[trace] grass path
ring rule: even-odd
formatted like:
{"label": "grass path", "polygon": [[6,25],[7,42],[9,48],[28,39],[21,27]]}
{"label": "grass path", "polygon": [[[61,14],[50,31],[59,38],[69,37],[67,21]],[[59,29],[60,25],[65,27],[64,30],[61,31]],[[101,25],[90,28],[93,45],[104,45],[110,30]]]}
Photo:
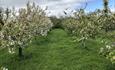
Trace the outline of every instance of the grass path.
{"label": "grass path", "polygon": [[84,47],[80,47],[78,43],[73,42],[72,37],[71,37],[64,31],[60,29],[55,29],[51,31],[47,37],[41,37],[36,39],[29,47],[25,49],[25,59],[21,60],[22,61],[17,60],[16,55],[12,56],[11,56],[7,53],[5,53],[5,51],[0,52],[0,65],[2,65],[8,68],[10,69],[8,70],[115,70],[112,66],[110,62],[103,57],[98,54],[99,47],[102,45],[98,43],[100,42],[92,41],[90,42],[92,43],[87,43],[87,45],[85,45],[89,48],[88,50],[83,48]]}

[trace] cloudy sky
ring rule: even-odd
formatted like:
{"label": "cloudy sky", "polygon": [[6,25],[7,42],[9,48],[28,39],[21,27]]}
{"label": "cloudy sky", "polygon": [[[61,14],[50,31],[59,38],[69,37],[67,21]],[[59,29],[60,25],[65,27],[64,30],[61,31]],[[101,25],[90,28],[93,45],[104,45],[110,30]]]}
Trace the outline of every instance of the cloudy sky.
{"label": "cloudy sky", "polygon": [[[71,10],[75,10],[79,8],[84,8],[86,1],[88,4],[85,10],[88,11],[93,11],[97,8],[102,9],[103,7],[103,2],[102,1],[104,0],[0,0],[0,6],[5,7],[10,7],[15,6],[18,10],[18,8],[25,7],[25,6],[28,1],[33,2],[34,2],[40,6],[40,7],[44,9],[47,5],[48,9],[47,11],[48,15],[54,15],[58,16],[59,15],[63,15],[63,11],[66,9],[67,9],[66,12],[67,10],[70,14]],[[114,5],[115,1],[115,0],[109,0],[110,2],[109,1],[109,6],[113,12],[114,10],[115,12],[115,3]]]}

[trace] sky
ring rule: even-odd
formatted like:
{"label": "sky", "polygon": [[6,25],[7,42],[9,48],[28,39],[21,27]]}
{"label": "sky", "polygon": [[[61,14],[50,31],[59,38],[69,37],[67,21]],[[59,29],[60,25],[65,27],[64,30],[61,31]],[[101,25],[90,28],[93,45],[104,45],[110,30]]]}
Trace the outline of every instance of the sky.
{"label": "sky", "polygon": [[[87,5],[85,9],[88,13],[89,12],[93,11],[97,9],[103,9],[103,0],[0,0],[0,6],[5,7],[5,8],[8,7],[16,6],[14,7],[18,9],[19,8],[25,7],[27,2],[30,1],[30,2],[34,2],[38,5],[43,9],[45,9],[47,6],[48,8],[46,12],[47,12],[47,15],[51,16],[52,15],[56,16],[60,16],[64,15],[63,11],[65,11],[69,13],[70,15],[72,10],[74,11],[80,8],[84,8],[86,4],[87,1]],[[115,11],[115,0],[109,0],[109,6],[112,11]]]}

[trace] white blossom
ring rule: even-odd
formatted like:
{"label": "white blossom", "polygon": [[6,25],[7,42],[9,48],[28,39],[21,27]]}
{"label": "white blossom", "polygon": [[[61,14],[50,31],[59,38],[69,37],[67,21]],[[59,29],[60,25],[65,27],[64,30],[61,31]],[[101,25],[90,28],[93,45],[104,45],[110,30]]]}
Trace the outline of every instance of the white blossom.
{"label": "white blossom", "polygon": [[106,45],[107,50],[108,49],[111,49],[111,46],[110,45]]}
{"label": "white blossom", "polygon": [[104,47],[103,49],[101,46],[99,54],[100,52],[101,54],[104,50]]}
{"label": "white blossom", "polygon": [[15,52],[14,48],[8,48],[8,51],[10,54],[14,54]]}
{"label": "white blossom", "polygon": [[9,69],[5,67],[1,67],[1,70],[7,70]]}

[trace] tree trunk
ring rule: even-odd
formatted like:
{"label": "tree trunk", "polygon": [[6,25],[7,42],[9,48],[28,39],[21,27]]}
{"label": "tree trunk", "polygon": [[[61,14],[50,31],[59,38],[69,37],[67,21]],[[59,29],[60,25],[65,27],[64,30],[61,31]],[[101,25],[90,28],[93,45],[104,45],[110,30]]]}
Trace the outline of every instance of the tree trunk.
{"label": "tree trunk", "polygon": [[18,51],[19,53],[19,57],[21,58],[23,56],[22,49],[20,46]]}

